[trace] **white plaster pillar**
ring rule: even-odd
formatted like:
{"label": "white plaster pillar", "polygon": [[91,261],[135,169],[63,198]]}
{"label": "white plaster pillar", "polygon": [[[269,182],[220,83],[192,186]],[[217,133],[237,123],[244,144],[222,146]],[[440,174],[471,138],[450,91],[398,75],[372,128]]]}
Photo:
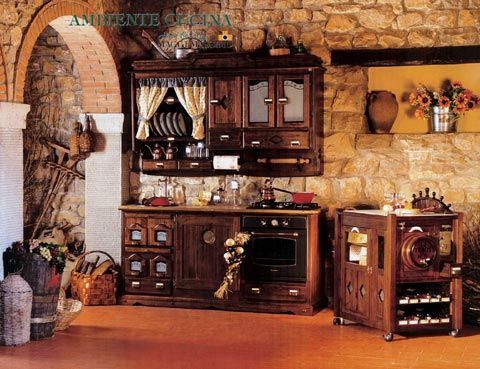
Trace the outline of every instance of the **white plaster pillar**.
{"label": "white plaster pillar", "polygon": [[[30,109],[30,105],[17,103],[4,102],[0,102],[0,254],[15,241],[23,239],[23,136],[22,131],[26,126],[26,116]],[[3,279],[3,261],[0,261],[0,280]]]}
{"label": "white plaster pillar", "polygon": [[[86,250],[101,250],[110,254],[116,261],[120,263],[121,247],[121,214],[118,208],[128,197],[128,172],[126,155],[122,155],[122,135],[124,119],[124,114],[91,113],[92,121],[92,131],[96,133],[96,143],[95,152],[90,154],[85,163],[85,238]],[[85,114],[79,118],[83,123],[85,119]]]}

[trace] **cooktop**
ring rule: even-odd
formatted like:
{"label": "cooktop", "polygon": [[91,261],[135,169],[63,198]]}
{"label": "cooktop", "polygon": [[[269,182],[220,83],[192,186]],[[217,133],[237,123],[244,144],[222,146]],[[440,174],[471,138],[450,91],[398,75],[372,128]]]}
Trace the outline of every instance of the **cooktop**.
{"label": "cooktop", "polygon": [[251,204],[252,205],[246,208],[251,209],[271,209],[275,210],[276,209],[281,210],[285,209],[306,210],[318,209],[319,207],[318,203],[310,203],[300,204],[292,202],[280,202],[262,201],[258,201],[260,202],[255,202]]}

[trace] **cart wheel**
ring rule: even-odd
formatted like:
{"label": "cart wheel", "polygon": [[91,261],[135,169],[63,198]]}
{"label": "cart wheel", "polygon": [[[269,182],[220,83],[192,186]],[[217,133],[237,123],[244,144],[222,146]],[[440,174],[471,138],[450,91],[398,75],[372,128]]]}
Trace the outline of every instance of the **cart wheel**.
{"label": "cart wheel", "polygon": [[451,337],[455,337],[459,336],[460,332],[460,330],[458,329],[454,329],[450,331],[449,334]]}
{"label": "cart wheel", "polygon": [[383,337],[386,342],[390,342],[393,341],[394,336],[393,333],[389,332],[383,335]]}
{"label": "cart wheel", "polygon": [[333,325],[344,325],[344,319],[340,317],[335,317],[333,320]]}

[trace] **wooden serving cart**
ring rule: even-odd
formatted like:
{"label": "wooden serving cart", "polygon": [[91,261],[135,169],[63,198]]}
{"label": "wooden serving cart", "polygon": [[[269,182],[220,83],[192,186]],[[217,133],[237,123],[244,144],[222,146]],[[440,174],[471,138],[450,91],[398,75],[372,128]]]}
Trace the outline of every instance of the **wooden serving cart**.
{"label": "wooden serving cart", "polygon": [[448,330],[451,336],[457,336],[462,328],[462,279],[461,274],[462,252],[462,213],[454,213],[445,208],[445,213],[423,213],[404,215],[398,215],[378,210],[337,210],[335,222],[335,269],[334,324],[342,324],[347,320],[359,323],[382,330],[385,341],[392,341],[395,333],[418,332],[434,330]]}

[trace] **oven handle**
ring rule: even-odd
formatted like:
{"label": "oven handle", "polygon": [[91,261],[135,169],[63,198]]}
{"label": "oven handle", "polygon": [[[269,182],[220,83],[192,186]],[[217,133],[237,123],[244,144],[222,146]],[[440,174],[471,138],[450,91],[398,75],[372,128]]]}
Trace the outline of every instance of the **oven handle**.
{"label": "oven handle", "polygon": [[277,232],[270,232],[272,233],[264,232],[248,232],[252,235],[263,236],[289,236],[298,237],[299,235],[299,233],[295,232],[291,233]]}

